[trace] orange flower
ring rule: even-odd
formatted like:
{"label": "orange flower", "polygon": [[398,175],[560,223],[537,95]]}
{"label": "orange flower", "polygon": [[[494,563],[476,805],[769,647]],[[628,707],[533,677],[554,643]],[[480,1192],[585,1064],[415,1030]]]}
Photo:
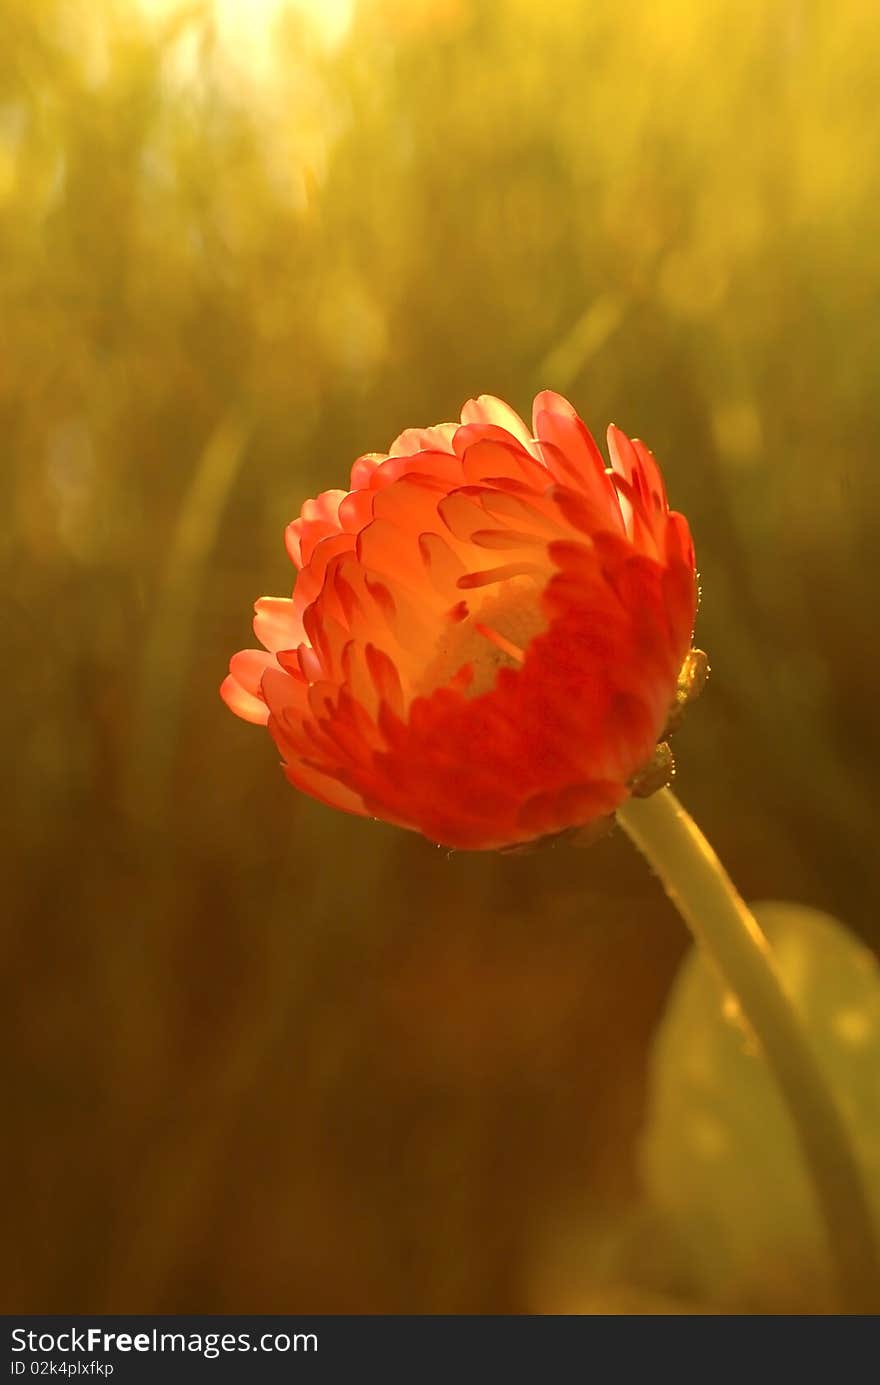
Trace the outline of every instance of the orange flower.
{"label": "orange flower", "polygon": [[592,821],[613,811],[630,794],[629,783],[651,758],[675,700],[678,673],[690,648],[697,593],[692,541],[685,518],[670,510],[653,454],[612,426],[608,433],[611,469],[569,402],[547,390],[535,398],[532,433],[509,405],[486,395],[465,404],[460,423],[405,431],[386,454],[360,456],[351,472],[351,491],[331,490],[306,503],[285,534],[288,552],[298,571],[291,598],[263,598],[256,603],[255,633],[264,647],[235,654],[220,692],[231,709],[246,720],[268,725],[292,784],[333,807],[385,819],[453,847],[483,849],[515,845]]}

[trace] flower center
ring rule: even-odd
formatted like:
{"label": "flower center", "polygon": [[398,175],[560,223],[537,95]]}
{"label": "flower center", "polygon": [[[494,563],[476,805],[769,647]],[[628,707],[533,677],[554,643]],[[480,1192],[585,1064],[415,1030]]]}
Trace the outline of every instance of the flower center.
{"label": "flower center", "polygon": [[547,627],[547,620],[539,600],[547,579],[531,575],[522,575],[509,578],[492,587],[463,592],[463,599],[449,611],[442,635],[415,688],[415,695],[423,696],[451,682],[463,667],[470,666],[473,671],[472,679],[462,687],[467,697],[477,697],[493,688],[500,668],[521,666],[530,641]]}

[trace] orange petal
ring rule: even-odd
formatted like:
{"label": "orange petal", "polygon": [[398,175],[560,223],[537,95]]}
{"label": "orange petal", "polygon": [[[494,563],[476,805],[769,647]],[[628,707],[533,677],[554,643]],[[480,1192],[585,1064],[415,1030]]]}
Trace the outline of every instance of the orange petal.
{"label": "orange petal", "polygon": [[354,815],[367,816],[367,810],[360,795],[313,766],[298,760],[283,764],[282,769],[291,784],[326,805]]}
{"label": "orange petal", "polygon": [[532,438],[523,419],[507,403],[491,395],[482,395],[475,399],[468,400],[461,410],[461,424],[476,424],[495,425],[503,429],[526,447],[531,448]]}
{"label": "orange petal", "polygon": [[255,602],[255,615],[253,623],[254,633],[267,650],[275,651],[295,648],[303,637],[302,623],[296,614],[293,600],[288,598],[264,597]]}
{"label": "orange petal", "polygon": [[389,456],[411,455],[424,451],[452,451],[452,439],[457,428],[456,424],[449,423],[421,429],[415,428],[406,429],[396,438],[389,449]]}
{"label": "orange petal", "polygon": [[267,724],[269,717],[269,711],[264,701],[246,690],[231,673],[223,681],[220,688],[220,695],[229,708],[242,719],[253,724]]}
{"label": "orange petal", "polygon": [[374,471],[387,459],[387,454],[381,453],[369,453],[361,456],[354,462],[350,476],[350,485],[352,491],[368,488]]}
{"label": "orange petal", "polygon": [[506,442],[483,436],[468,445],[462,455],[462,464],[465,480],[469,485],[505,477],[525,482],[539,494],[551,483],[552,479],[543,464],[522,448]]}

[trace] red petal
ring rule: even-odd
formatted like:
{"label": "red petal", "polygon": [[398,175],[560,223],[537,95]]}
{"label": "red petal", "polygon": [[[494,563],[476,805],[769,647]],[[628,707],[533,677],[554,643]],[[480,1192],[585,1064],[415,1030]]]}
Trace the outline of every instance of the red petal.
{"label": "red petal", "polygon": [[367,644],[365,651],[368,669],[379,698],[386,702],[395,714],[402,715],[404,710],[404,701],[400,678],[396,666],[385,652],[371,644]]}

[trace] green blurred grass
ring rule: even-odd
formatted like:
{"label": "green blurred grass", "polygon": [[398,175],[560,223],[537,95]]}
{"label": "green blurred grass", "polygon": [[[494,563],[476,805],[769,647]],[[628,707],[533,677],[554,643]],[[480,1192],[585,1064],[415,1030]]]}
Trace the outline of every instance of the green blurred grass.
{"label": "green blurred grass", "polygon": [[526,1308],[550,1227],[575,1202],[613,1219],[633,1202],[646,1050],[685,937],[625,842],[519,858],[453,856],[385,827],[338,817],[289,791],[268,740],[229,718],[215,694],[229,654],[249,641],[250,601],[289,582],[281,529],[310,492],[343,481],[352,458],[410,425],[454,416],[466,396],[491,390],[526,410],[536,388],[563,389],[599,432],[610,418],[650,441],[695,532],[704,593],[698,640],[712,655],[713,681],[679,739],[680,788],[747,895],[801,898],[847,919],[875,949],[880,942],[874,821],[880,657],[876,638],[880,325],[878,39],[872,1],[667,0],[362,3],[335,45],[294,15],[278,28],[271,66],[239,72],[204,6],[143,18],[131,4],[6,0],[0,18],[0,423],[8,521],[0,529],[5,606],[8,890],[3,987],[12,1062],[5,1181],[12,1217],[6,1310],[516,1311]]}

